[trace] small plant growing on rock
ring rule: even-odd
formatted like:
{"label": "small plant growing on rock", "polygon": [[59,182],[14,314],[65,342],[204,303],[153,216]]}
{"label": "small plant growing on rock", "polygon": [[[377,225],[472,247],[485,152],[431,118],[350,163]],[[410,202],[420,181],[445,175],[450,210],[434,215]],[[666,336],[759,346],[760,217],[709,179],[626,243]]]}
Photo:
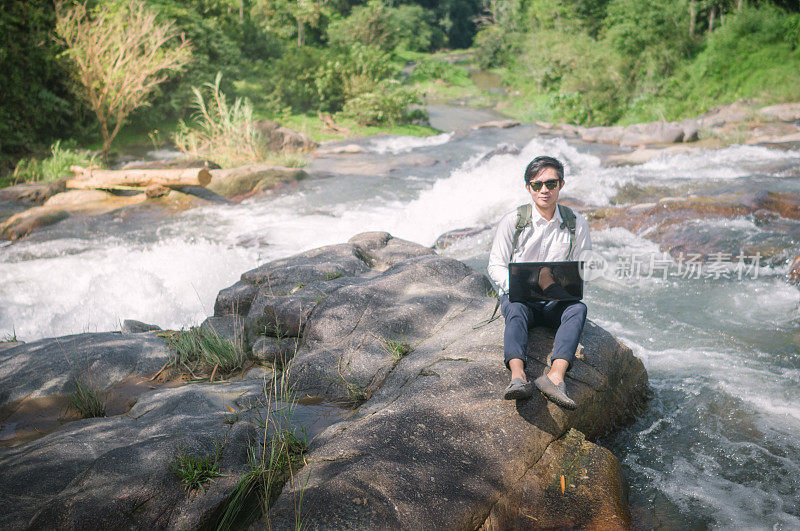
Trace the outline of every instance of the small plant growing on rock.
{"label": "small plant growing on rock", "polygon": [[331,280],[342,277],[343,273],[340,271],[334,271],[329,273],[324,276],[324,280],[328,281]]}
{"label": "small plant growing on rock", "polygon": [[218,477],[222,475],[219,470],[219,462],[221,458],[222,446],[218,441],[215,445],[215,450],[213,454],[202,456],[193,455],[187,453],[179,446],[177,455],[174,461],[170,462],[170,469],[181,481],[186,490],[190,490],[199,489],[203,492],[207,484],[214,482],[214,478]]}
{"label": "small plant growing on rock", "polygon": [[98,389],[90,384],[82,381],[77,378],[73,378],[76,389],[68,398],[69,406],[76,411],[83,418],[106,417],[106,412],[105,404],[101,398]]}
{"label": "small plant growing on rock", "polygon": [[396,361],[399,361],[407,355],[414,349],[404,340],[394,340],[386,338],[381,338],[384,348],[389,355]]}
{"label": "small plant growing on rock", "polygon": [[205,328],[201,327],[161,334],[175,350],[175,355],[170,362],[170,367],[182,373],[186,373],[197,379],[203,379],[205,375],[227,375],[243,367],[246,360],[243,350],[235,345],[232,341],[222,336],[212,328]]}

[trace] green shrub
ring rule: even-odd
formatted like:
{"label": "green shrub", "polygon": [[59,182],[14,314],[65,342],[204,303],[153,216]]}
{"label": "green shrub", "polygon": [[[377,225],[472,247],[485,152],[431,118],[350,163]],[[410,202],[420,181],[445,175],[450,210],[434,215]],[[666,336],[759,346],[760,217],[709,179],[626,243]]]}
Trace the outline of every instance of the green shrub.
{"label": "green shrub", "polygon": [[507,84],[521,88],[529,100],[545,94],[549,95],[555,118],[586,125],[600,125],[613,123],[622,115],[627,99],[626,78],[623,74],[621,58],[606,44],[581,33],[570,35],[556,31],[541,31],[528,37],[522,44],[522,52],[515,58],[504,79]]}
{"label": "green shrub", "polygon": [[425,113],[421,110],[409,111],[409,105],[418,104],[422,101],[417,93],[400,86],[395,82],[383,82],[377,86],[375,91],[362,93],[347,101],[341,113],[343,117],[350,118],[362,125],[372,126],[379,125],[409,123],[415,120],[425,118]]}
{"label": "green shrub", "polygon": [[231,167],[261,161],[266,157],[265,144],[262,136],[254,125],[252,107],[247,99],[236,98],[233,105],[229,104],[226,96],[220,89],[221,73],[218,73],[214,83],[207,83],[208,103],[201,91],[196,86],[192,89],[195,95],[195,124],[191,127],[181,120],[174,136],[175,144],[180,150],[215,162],[223,167]]}
{"label": "green shrub", "polygon": [[658,98],[672,102],[668,119],[676,119],[683,116],[704,111],[713,106],[743,98],[759,98],[763,101],[795,101],[800,98],[800,55],[790,42],[793,37],[791,23],[787,29],[786,13],[777,7],[766,5],[757,8],[745,6],[740,12],[726,19],[726,24],[717,29],[706,39],[705,48],[692,62],[685,65],[677,75],[670,79],[670,83]]}
{"label": "green shrub", "polygon": [[515,53],[515,38],[509,38],[509,34],[500,27],[496,25],[490,25],[481,29],[477,34],[475,38],[475,59],[477,63],[481,68],[486,69],[498,67],[505,65],[510,57]]}
{"label": "green shrub", "polygon": [[336,45],[348,46],[356,43],[367,46],[373,46],[390,52],[399,46],[411,51],[425,51],[430,49],[434,38],[434,29],[432,25],[433,14],[416,5],[403,5],[396,7],[390,7],[380,0],[370,0],[364,5],[356,6],[348,17],[333,22],[328,28],[327,32],[329,43]]}
{"label": "green shrub", "polygon": [[87,152],[73,150],[62,147],[60,139],[50,146],[50,156],[44,159],[29,158],[20,160],[17,164],[12,176],[15,182],[41,181],[52,182],[71,175],[70,166],[75,165],[85,166],[96,163],[93,157],[89,157]]}
{"label": "green shrub", "polygon": [[433,80],[440,80],[452,85],[464,87],[472,84],[466,69],[435,58],[424,58],[418,62],[416,67],[407,80],[408,83],[415,83]]}

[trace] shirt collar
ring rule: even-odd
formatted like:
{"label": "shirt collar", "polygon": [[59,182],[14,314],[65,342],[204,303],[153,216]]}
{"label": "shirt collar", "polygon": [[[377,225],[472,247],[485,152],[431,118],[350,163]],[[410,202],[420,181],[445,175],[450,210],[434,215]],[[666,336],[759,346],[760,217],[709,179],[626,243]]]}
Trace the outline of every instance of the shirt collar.
{"label": "shirt collar", "polygon": [[532,215],[533,223],[538,225],[548,223],[558,223],[560,228],[561,223],[564,223],[560,213],[560,210],[557,205],[553,218],[549,221],[542,217],[534,204],[532,204]]}

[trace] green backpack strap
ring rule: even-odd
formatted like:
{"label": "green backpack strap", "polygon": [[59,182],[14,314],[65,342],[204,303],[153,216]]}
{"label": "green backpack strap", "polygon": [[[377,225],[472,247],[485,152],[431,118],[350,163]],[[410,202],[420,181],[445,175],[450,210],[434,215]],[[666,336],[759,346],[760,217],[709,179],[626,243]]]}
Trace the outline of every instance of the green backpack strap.
{"label": "green backpack strap", "polygon": [[517,208],[517,215],[515,227],[515,233],[513,239],[511,255],[509,257],[509,261],[510,261],[517,249],[519,238],[522,231],[531,221],[532,211],[532,206],[529,202],[528,204],[522,205]]}
{"label": "green backpack strap", "polygon": [[[517,210],[517,216],[515,226],[515,233],[513,239],[511,255],[509,257],[509,262],[513,257],[514,253],[516,252],[520,235],[523,230],[531,221],[532,209],[532,204],[526,204],[518,207]],[[473,327],[473,329],[477,329],[490,323],[501,316],[497,313],[500,306],[499,297],[493,312],[489,319],[480,322]]]}
{"label": "green backpack strap", "polygon": [[576,229],[576,216],[573,210],[563,205],[557,204],[562,221],[560,228],[567,228],[570,233],[570,245],[567,259],[568,261],[572,260],[572,256],[574,248],[575,235]]}

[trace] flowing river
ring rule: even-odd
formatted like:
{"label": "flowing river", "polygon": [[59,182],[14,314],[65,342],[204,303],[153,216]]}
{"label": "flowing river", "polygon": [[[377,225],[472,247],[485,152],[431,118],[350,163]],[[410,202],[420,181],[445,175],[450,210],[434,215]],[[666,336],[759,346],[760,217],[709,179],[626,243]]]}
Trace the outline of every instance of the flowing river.
{"label": "flowing river", "polygon": [[[339,243],[362,231],[381,230],[430,246],[446,230],[492,225],[506,212],[528,200],[521,175],[527,162],[538,154],[550,154],[567,162],[566,186],[561,195],[592,208],[607,205],[623,185],[669,189],[676,195],[713,190],[760,190],[800,192],[800,152],[744,145],[680,155],[664,155],[639,166],[607,167],[600,164],[610,148],[541,135],[531,126],[513,128],[469,130],[423,138],[379,136],[356,141],[365,152],[316,158],[308,170],[314,177],[275,194],[253,197],[238,205],[213,205],[169,216],[139,208],[134,214],[111,214],[88,220],[67,220],[0,249],[0,337],[14,334],[24,341],[86,331],[118,330],[123,319],[137,319],[171,329],[196,325],[213,312],[215,295],[256,264],[326,244]],[[589,318],[615,334],[643,360],[650,376],[652,399],[635,423],[603,441],[621,460],[631,488],[630,501],[638,526],[800,528],[800,291],[786,282],[787,259],[800,253],[797,223],[788,223],[786,233],[766,233],[753,218],[746,217],[697,223],[696,232],[717,231],[729,244],[761,237],[778,247],[777,258],[737,274],[681,275],[677,264],[646,239],[620,228],[592,231],[593,248],[615,268],[628,256],[656,256],[670,274],[606,275],[586,284]],[[442,252],[485,272],[493,231],[487,230],[458,241]],[[436,111],[461,126],[467,111]]]}

